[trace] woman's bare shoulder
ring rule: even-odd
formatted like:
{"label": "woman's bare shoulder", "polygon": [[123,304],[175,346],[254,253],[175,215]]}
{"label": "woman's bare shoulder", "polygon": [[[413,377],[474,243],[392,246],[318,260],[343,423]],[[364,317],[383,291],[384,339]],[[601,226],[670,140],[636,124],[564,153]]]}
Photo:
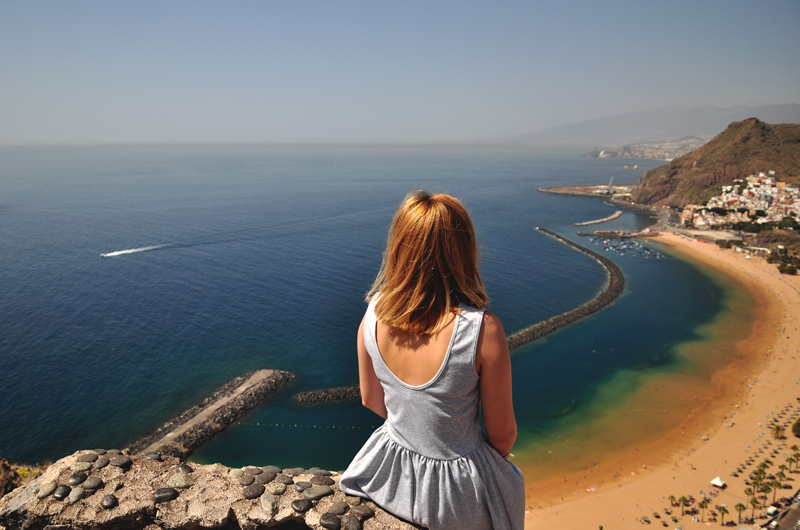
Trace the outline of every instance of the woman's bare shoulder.
{"label": "woman's bare shoulder", "polygon": [[497,316],[489,311],[485,311],[483,319],[481,335],[486,339],[496,339],[499,334],[505,341],[505,334],[504,329],[500,320]]}

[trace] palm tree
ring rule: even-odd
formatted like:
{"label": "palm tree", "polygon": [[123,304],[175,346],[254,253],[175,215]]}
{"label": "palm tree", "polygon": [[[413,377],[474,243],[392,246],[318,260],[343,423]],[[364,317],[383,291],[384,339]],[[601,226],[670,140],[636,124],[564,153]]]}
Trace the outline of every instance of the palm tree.
{"label": "palm tree", "polygon": [[717,507],[717,508],[721,516],[721,525],[725,526],[724,525],[724,516],[729,513],[729,512],[726,506],[722,505],[718,506]]}
{"label": "palm tree", "polygon": [[759,492],[763,493],[764,495],[763,496],[764,500],[763,507],[766,507],[767,494],[772,491],[772,490],[771,486],[767,483],[763,484],[759,487]]}
{"label": "palm tree", "polygon": [[741,521],[741,513],[746,510],[746,506],[742,503],[737,503],[734,507],[738,514],[738,522],[740,525]]}
{"label": "palm tree", "polygon": [[785,430],[786,429],[782,426],[777,424],[773,424],[770,429],[773,438],[779,440],[784,438]]}
{"label": "palm tree", "polygon": [[704,511],[707,507],[709,503],[705,500],[703,500],[698,503],[698,506],[701,510],[701,522],[704,522]]}
{"label": "palm tree", "polygon": [[790,455],[786,460],[789,464],[789,469],[791,470],[792,465],[796,463],[797,461],[797,459],[792,455]]}
{"label": "palm tree", "polygon": [[670,500],[671,507],[674,507],[676,502],[676,498],[674,495],[670,495],[668,498],[669,502]]}
{"label": "palm tree", "polygon": [[751,518],[754,519],[754,512],[756,507],[760,504],[759,500],[755,497],[751,497],[749,501],[752,507]]}
{"label": "palm tree", "polygon": [[681,496],[678,500],[678,502],[681,506],[681,516],[685,515],[685,507],[689,505],[689,501],[687,497],[685,496]]}
{"label": "palm tree", "polygon": [[777,480],[773,480],[768,484],[772,487],[773,491],[773,505],[775,502],[777,492],[782,486],[781,482],[780,482],[776,479]]}

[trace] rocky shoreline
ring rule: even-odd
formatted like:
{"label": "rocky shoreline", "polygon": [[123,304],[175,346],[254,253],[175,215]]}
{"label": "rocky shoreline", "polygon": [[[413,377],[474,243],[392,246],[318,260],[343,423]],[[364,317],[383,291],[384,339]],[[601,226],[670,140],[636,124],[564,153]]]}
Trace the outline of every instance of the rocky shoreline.
{"label": "rocky shoreline", "polygon": [[79,451],[54,463],[39,477],[27,485],[14,490],[0,499],[0,530],[87,530],[108,529],[121,530],[198,529],[255,530],[262,528],[353,530],[410,530],[417,527],[394,517],[371,502],[345,495],[337,486],[341,475],[317,468],[282,469],[275,466],[249,466],[235,470],[219,464],[207,465],[188,464],[176,458],[154,453],[144,456],[116,450],[95,449]]}
{"label": "rocky shoreline", "polygon": [[621,269],[610,260],[599,254],[567,239],[546,228],[536,227],[539,231],[557,239],[562,242],[592,257],[607,269],[608,277],[608,282],[604,290],[597,295],[593,300],[571,311],[556,316],[515,333],[507,338],[510,351],[517,349],[546,335],[554,332],[591,314],[600,310],[610,304],[623,292],[625,282]]}
{"label": "rocky shoreline", "polygon": [[246,374],[231,381],[200,403],[168,422],[158,430],[130,445],[128,451],[132,454],[144,452],[155,452],[184,459],[204,443],[275,393],[287,387],[294,377],[291,373],[277,370],[263,370]]}

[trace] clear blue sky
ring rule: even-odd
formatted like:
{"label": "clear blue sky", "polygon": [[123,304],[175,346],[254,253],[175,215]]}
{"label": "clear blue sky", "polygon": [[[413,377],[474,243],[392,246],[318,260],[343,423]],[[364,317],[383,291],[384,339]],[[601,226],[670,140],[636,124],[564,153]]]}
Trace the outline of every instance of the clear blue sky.
{"label": "clear blue sky", "polygon": [[528,132],[583,120],[668,106],[800,103],[800,1],[673,0],[668,2],[630,1],[475,2],[423,1],[166,1],[19,1],[0,1],[0,144],[61,143],[325,142],[448,142]]}

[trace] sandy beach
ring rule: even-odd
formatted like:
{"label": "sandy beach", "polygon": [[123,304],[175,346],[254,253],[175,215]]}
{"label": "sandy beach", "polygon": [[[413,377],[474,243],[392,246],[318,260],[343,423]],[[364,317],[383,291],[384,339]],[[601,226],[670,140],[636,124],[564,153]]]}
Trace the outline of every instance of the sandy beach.
{"label": "sandy beach", "polygon": [[[730,513],[724,520],[738,520],[734,505],[742,503],[750,507],[744,492],[747,474],[768,456],[774,462],[769,472],[776,473],[790,447],[800,443],[791,433],[792,418],[800,409],[800,341],[796,321],[800,313],[800,277],[779,274],[776,267],[759,258],[665,232],[654,241],[701,267],[711,267],[745,285],[752,292],[754,321],[745,338],[733,344],[735,362],[713,373],[707,382],[707,392],[698,397],[686,417],[674,417],[674,426],[666,436],[599,462],[587,470],[536,482],[528,478],[526,529],[573,528],[596,528],[602,524],[607,529],[640,528],[640,517],[646,516],[659,527],[665,519],[664,508],[670,508],[669,497],[693,496],[700,501],[702,492],[715,491],[709,508],[725,503]],[[772,438],[769,428],[775,418],[787,426],[787,439],[781,442]],[[779,491],[778,498],[789,495],[800,487],[800,474],[789,474],[786,482],[793,488]],[[680,525],[695,525],[690,515],[681,516],[680,507],[673,507],[673,515],[678,517],[679,523],[669,522],[670,529]],[[730,475],[752,456],[756,462],[737,478]],[[709,482],[718,476],[729,485],[725,490],[716,490]],[[630,428],[636,429],[636,420],[632,418]],[[661,518],[654,518],[653,512],[660,512]],[[705,522],[710,518],[706,509]]]}

